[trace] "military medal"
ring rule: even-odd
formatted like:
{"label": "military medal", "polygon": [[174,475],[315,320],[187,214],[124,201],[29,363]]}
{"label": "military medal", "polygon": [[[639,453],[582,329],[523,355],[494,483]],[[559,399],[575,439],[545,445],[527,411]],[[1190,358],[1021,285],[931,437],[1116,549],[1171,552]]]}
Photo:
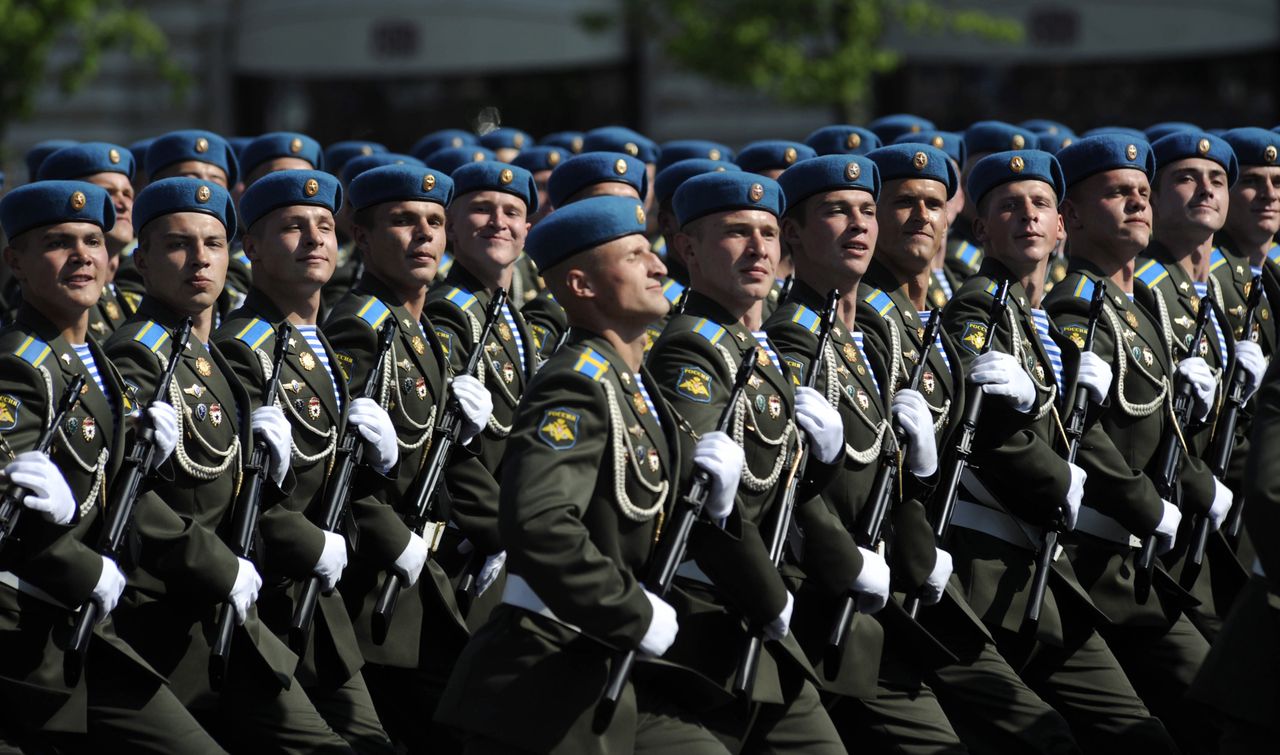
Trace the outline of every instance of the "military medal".
{"label": "military medal", "polygon": [[768,408],[769,416],[774,419],[779,418],[782,410],[782,402],[781,397],[775,394],[771,394],[768,398]]}
{"label": "military medal", "polygon": [[1135,361],[1141,361],[1143,357],[1143,349],[1135,345],[1131,348],[1132,355]]}
{"label": "military medal", "polygon": [[205,404],[201,403],[195,407],[194,415],[198,421],[204,421],[208,413],[208,408]]}
{"label": "military medal", "polygon": [[407,359],[403,359],[396,363],[400,370],[409,370],[412,366],[411,362]]}
{"label": "military medal", "polygon": [[1126,330],[1122,332],[1123,338],[1127,341],[1131,341],[1135,339],[1137,335],[1136,331],[1130,330]]}
{"label": "military medal", "polygon": [[656,449],[650,448],[647,453],[647,460],[650,471],[655,473],[659,470],[660,464],[659,454]]}
{"label": "military medal", "polygon": [[425,400],[427,393],[427,386],[425,378],[417,378],[414,384],[414,390],[416,391],[417,395],[420,400]]}
{"label": "military medal", "polygon": [[632,395],[632,403],[637,412],[642,415],[646,414],[648,410],[643,396],[637,392]]}
{"label": "military medal", "polygon": [[906,361],[913,363],[917,360],[918,352],[914,348],[903,350],[903,356]]}
{"label": "military medal", "polygon": [[1181,315],[1174,319],[1174,323],[1185,329],[1191,329],[1194,325],[1194,321],[1184,315]]}
{"label": "military medal", "polygon": [[1200,306],[1200,301],[1199,297],[1194,296],[1189,299],[1190,306],[1193,312],[1198,314]]}
{"label": "military medal", "polygon": [[84,441],[89,442],[94,439],[96,432],[96,421],[91,417],[85,417],[81,424],[81,433]]}
{"label": "military medal", "polygon": [[510,362],[505,362],[502,367],[502,377],[504,381],[509,384],[513,382],[515,374],[514,365]]}
{"label": "military medal", "polygon": [[195,361],[195,369],[198,375],[202,377],[209,377],[212,373],[212,365],[205,357],[197,357]]}
{"label": "military medal", "polygon": [[1261,319],[1265,321],[1269,319],[1269,312],[1267,308],[1260,308],[1260,315]]}
{"label": "military medal", "polygon": [[929,371],[925,371],[921,378],[921,384],[925,394],[932,394],[936,387],[934,374]]}
{"label": "military medal", "polygon": [[767,366],[770,360],[762,348],[756,348],[756,362],[758,366],[763,367]]}
{"label": "military medal", "polygon": [[865,412],[869,407],[870,402],[868,394],[859,388],[856,392],[856,400],[859,407]]}
{"label": "military medal", "polygon": [[1199,353],[1202,358],[1207,356],[1209,352],[1209,347],[1208,343],[1207,338],[1201,340],[1199,344]]}
{"label": "military medal", "polygon": [[940,289],[935,289],[932,295],[933,302],[936,307],[943,307],[946,303],[946,294]]}
{"label": "military medal", "polygon": [[209,405],[209,418],[212,425],[216,427],[220,425],[223,417],[222,412],[222,407],[217,402]]}
{"label": "military medal", "polygon": [[764,411],[766,406],[765,398],[763,394],[757,394],[754,401],[755,409],[756,413],[760,413]]}
{"label": "military medal", "polygon": [[183,393],[197,399],[201,398],[205,391],[204,387],[198,384],[193,384],[187,388],[181,389]]}
{"label": "military medal", "polygon": [[638,423],[637,423],[628,427],[628,433],[637,438],[637,439],[643,437],[644,433],[642,426]]}
{"label": "military medal", "polygon": [[1137,329],[1139,326],[1139,321],[1135,314],[1131,311],[1125,310],[1125,322],[1132,328]]}
{"label": "military medal", "polygon": [[1044,369],[1042,365],[1038,363],[1035,363],[1033,371],[1036,377],[1039,381],[1043,382],[1045,378],[1045,373]]}
{"label": "military medal", "polygon": [[294,400],[293,404],[294,408],[299,415],[306,411],[306,405],[304,401],[300,398]]}
{"label": "military medal", "polygon": [[411,340],[411,345],[413,349],[417,354],[421,355],[425,353],[425,345],[423,340],[420,336],[414,335]]}
{"label": "military medal", "polygon": [[1154,360],[1154,353],[1148,348],[1143,347],[1142,359],[1144,366],[1149,367],[1153,366]]}
{"label": "military medal", "polygon": [[112,301],[107,301],[105,307],[107,316],[112,320],[121,319],[122,314],[118,305]]}
{"label": "military medal", "polygon": [[498,334],[502,341],[512,341],[512,331],[507,323],[503,322],[498,324]]}
{"label": "military medal", "polygon": [[851,363],[856,363],[858,360],[858,353],[856,347],[850,343],[846,343],[842,345],[842,352],[845,359]]}
{"label": "military medal", "polygon": [[79,422],[78,418],[71,417],[67,419],[67,429],[69,433],[75,433],[79,426]]}
{"label": "military medal", "polygon": [[321,411],[321,401],[318,397],[314,396],[308,400],[307,407],[308,415],[314,420],[319,418]]}
{"label": "military medal", "polygon": [[860,363],[855,366],[856,371],[860,375],[866,375],[866,368]]}
{"label": "military medal", "polygon": [[748,379],[748,385],[752,388],[758,388],[762,383],[762,379],[757,375],[753,372]]}
{"label": "military medal", "polygon": [[305,352],[299,355],[300,366],[306,371],[310,371],[314,369],[316,365],[316,360],[310,352]]}

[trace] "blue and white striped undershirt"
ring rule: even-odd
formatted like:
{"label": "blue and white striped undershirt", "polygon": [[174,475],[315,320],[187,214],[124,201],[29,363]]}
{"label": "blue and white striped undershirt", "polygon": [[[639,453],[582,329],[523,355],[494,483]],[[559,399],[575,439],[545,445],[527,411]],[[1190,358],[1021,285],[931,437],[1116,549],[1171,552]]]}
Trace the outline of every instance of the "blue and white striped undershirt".
{"label": "blue and white striped undershirt", "polygon": [[[1225,369],[1228,362],[1228,357],[1225,337],[1218,319],[1211,314],[1208,318],[1212,324],[1218,340],[1220,361],[1219,366]],[[1197,294],[1203,301],[1209,294],[1207,282],[1195,282],[1194,287]],[[1193,344],[1192,347],[1192,356],[1199,356],[1198,346]],[[1203,302],[1200,306],[1205,306]]]}
{"label": "blue and white striped undershirt", "polygon": [[526,358],[524,345],[520,333],[513,315],[508,305],[504,303],[502,307],[502,314],[506,323],[509,327],[511,331],[516,344],[520,363],[518,368],[523,375],[525,372],[525,362]]}
{"label": "blue and white striped undershirt", "polygon": [[1063,366],[1061,349],[1050,335],[1050,321],[1046,311],[1040,309],[1032,308],[1031,310],[1034,323],[1042,344],[1050,360],[1056,384],[1061,390]]}
{"label": "blue and white striped undershirt", "polygon": [[650,412],[654,417],[658,422],[658,414],[654,403],[640,373],[638,371],[634,376],[637,388]]}
{"label": "blue and white striped undershirt", "polygon": [[877,395],[881,395],[878,381],[867,359],[865,350],[863,346],[863,339],[864,333],[860,331],[852,331],[850,334],[858,351],[863,364],[866,368],[867,374],[870,378],[875,388]]}
{"label": "blue and white striped undershirt", "polygon": [[752,331],[752,333],[758,343],[765,351],[772,364],[781,372],[781,364],[776,352],[769,341],[766,331]]}
{"label": "blue and white striped undershirt", "polygon": [[317,325],[300,325],[295,326],[315,355],[329,377],[333,388],[336,405],[341,409],[342,405],[341,397],[330,361],[317,332]]}
{"label": "blue and white striped undershirt", "polygon": [[943,291],[948,299],[952,298],[953,294],[953,291],[946,277],[944,270],[940,269],[934,269],[932,273],[939,286]]}
{"label": "blue and white striped undershirt", "polygon": [[[935,342],[934,351],[940,355],[948,371],[951,371],[951,365],[946,351],[940,338]],[[921,311],[917,313],[923,326],[927,328],[929,323],[930,317],[933,311]]]}
{"label": "blue and white striped undershirt", "polygon": [[89,347],[87,344],[70,344],[84,365],[93,381],[101,392],[105,398],[108,396],[106,387]]}

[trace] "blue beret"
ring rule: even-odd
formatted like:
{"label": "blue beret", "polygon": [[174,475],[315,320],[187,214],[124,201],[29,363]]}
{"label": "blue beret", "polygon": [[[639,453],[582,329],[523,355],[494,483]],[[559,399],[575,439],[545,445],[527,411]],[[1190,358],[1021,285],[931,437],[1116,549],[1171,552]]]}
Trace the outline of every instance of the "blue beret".
{"label": "blue beret", "polygon": [[1056,154],[1079,139],[1080,137],[1070,130],[1065,131],[1060,131],[1056,134],[1038,133],[1039,148],[1044,151]]}
{"label": "blue beret", "polygon": [[155,139],[150,137],[133,142],[128,147],[134,158],[135,170],[138,166],[142,166],[145,170],[145,162],[146,152],[150,145]]}
{"label": "blue beret", "polygon": [[342,205],[342,189],[338,179],[326,172],[315,170],[285,170],[269,173],[247,187],[240,201],[241,219],[247,229],[277,208],[305,205],[311,205],[325,208],[336,214]]}
{"label": "blue beret", "polygon": [[1215,136],[1222,137],[1231,129],[1217,128],[1210,128],[1206,131]]}
{"label": "blue beret", "polygon": [[321,170],[325,167],[322,150],[318,142],[305,134],[288,132],[273,132],[256,137],[246,146],[240,159],[241,167],[246,176],[263,163],[273,159],[289,157],[301,159],[310,163],[313,169]]}
{"label": "blue beret", "polygon": [[222,137],[212,132],[200,130],[184,130],[171,132],[156,138],[148,148],[145,165],[148,177],[154,179],[156,173],[173,164],[186,161],[204,162],[220,168],[226,173],[228,186],[234,186],[239,178],[238,163],[231,147]]}
{"label": "blue beret", "polygon": [[1028,180],[1037,180],[1047,183],[1053,188],[1057,200],[1060,204],[1065,194],[1065,180],[1061,166],[1055,156],[1040,150],[1027,150],[1005,151],[993,153],[979,160],[971,171],[967,182],[966,191],[976,206],[992,189],[1007,183]]}
{"label": "blue beret", "polygon": [[105,231],[111,229],[115,222],[115,212],[112,200],[103,188],[82,181],[50,180],[39,181],[15,188],[0,199],[0,225],[8,239],[12,240],[28,230],[68,222],[86,222],[99,226]]}
{"label": "blue beret", "polygon": [[785,169],[797,162],[815,157],[817,153],[813,148],[803,143],[784,140],[763,140],[747,144],[738,154],[735,161],[741,169],[747,172],[758,172],[771,169]]}
{"label": "blue beret", "polygon": [[575,255],[623,237],[633,235],[644,236],[646,229],[645,215],[642,200],[615,196],[599,196],[585,199],[557,209],[542,220],[529,232],[524,248],[541,273]]}
{"label": "blue beret", "polygon": [[343,167],[340,174],[340,178],[344,186],[348,186],[355,177],[368,170],[387,165],[409,165],[417,167],[425,167],[424,163],[419,159],[410,155],[386,152],[363,155],[351,159]]}
{"label": "blue beret", "polygon": [[657,173],[654,183],[655,197],[659,204],[669,202],[674,196],[680,185],[693,176],[711,172],[741,172],[740,166],[728,162],[705,159],[691,159],[678,162]]}
{"label": "blue beret", "polygon": [[942,151],[959,166],[963,166],[967,155],[967,149],[962,135],[954,132],[932,130],[915,133],[904,134],[894,140],[894,144],[926,144]]}
{"label": "blue beret", "polygon": [[100,173],[113,172],[123,174],[132,180],[135,170],[133,154],[127,149],[118,145],[102,142],[87,142],[61,149],[45,158],[37,174],[37,180],[57,180],[76,179]]}
{"label": "blue beret", "polygon": [[656,166],[657,172],[681,160],[699,158],[734,162],[734,153],[730,147],[710,140],[671,140],[660,145],[659,156]]}
{"label": "blue beret", "polygon": [[1157,170],[1179,160],[1190,158],[1202,158],[1211,160],[1221,165],[1226,171],[1229,186],[1234,184],[1238,176],[1238,166],[1237,157],[1230,144],[1218,137],[1200,131],[1176,131],[1153,142],[1151,146],[1155,156]]}
{"label": "blue beret", "polygon": [[658,162],[659,152],[656,143],[631,129],[619,126],[607,126],[588,131],[583,138],[582,152],[606,151],[623,153],[638,158],[647,164]]}
{"label": "blue beret", "polygon": [[1150,180],[1154,180],[1156,164],[1150,145],[1146,141],[1117,134],[1101,134],[1095,136],[1083,138],[1062,149],[1057,155],[1068,188],[1088,177],[1101,172],[1129,168],[1143,171]]}
{"label": "blue beret", "polygon": [[1080,135],[1084,138],[1092,136],[1106,134],[1120,134],[1135,139],[1147,140],[1146,134],[1140,130],[1128,127],[1109,125],[1089,129]]}
{"label": "blue beret", "polygon": [[424,161],[428,166],[447,174],[451,174],[460,167],[473,162],[488,161],[493,161],[497,158],[492,151],[482,146],[476,145],[469,145],[461,148],[444,148],[426,157]]}
{"label": "blue beret", "polygon": [[890,144],[903,134],[937,130],[935,124],[931,121],[922,117],[911,114],[891,114],[876,119],[868,125],[868,129],[877,135],[884,144]]}
{"label": "blue beret", "polygon": [[440,150],[448,148],[457,148],[480,144],[478,138],[471,132],[459,129],[443,129],[428,134],[419,139],[411,148],[410,153],[421,160]]}
{"label": "blue beret", "polygon": [[1220,137],[1231,146],[1236,155],[1239,164],[1243,166],[1270,166],[1277,165],[1277,152],[1280,148],[1280,134],[1265,129],[1253,127],[1244,127],[1229,130]]}
{"label": "blue beret", "polygon": [[538,195],[536,185],[532,176],[527,170],[510,164],[493,161],[473,162],[462,166],[451,174],[454,183],[455,197],[479,191],[499,191],[511,194],[520,198],[525,202],[529,215],[536,213],[538,206]]}
{"label": "blue beret", "polygon": [[[225,139],[231,147],[239,163],[243,166],[244,161],[243,156],[245,148],[254,141],[255,137],[245,136],[230,136]],[[246,168],[245,173],[250,172]]]}
{"label": "blue beret", "polygon": [[881,184],[878,167],[875,162],[862,155],[826,155],[798,163],[782,173],[778,180],[785,195],[787,208],[796,208],[806,199],[818,193],[850,189],[866,191],[878,200]]}
{"label": "blue beret", "polygon": [[878,171],[880,181],[920,178],[931,179],[944,185],[948,200],[954,195],[958,187],[959,177],[955,166],[944,152],[926,144],[900,144],[879,148],[865,157],[874,163]]}
{"label": "blue beret", "polygon": [[237,229],[237,216],[233,200],[227,190],[214,183],[188,177],[171,177],[150,183],[138,193],[132,212],[133,226],[140,231],[150,222],[164,215],[191,212],[211,215],[219,219],[226,229],[228,238],[234,237]]}
{"label": "blue beret", "polygon": [[1060,122],[1049,119],[1038,118],[1023,121],[1017,125],[1021,128],[1034,132],[1038,135],[1047,134],[1054,136],[1061,134],[1074,134],[1071,128]]}
{"label": "blue beret", "polygon": [[553,171],[548,182],[548,198],[553,208],[559,209],[565,205],[572,196],[588,186],[600,183],[615,182],[627,184],[635,188],[642,199],[648,191],[646,165],[637,158],[619,153],[593,152],[572,157]]}
{"label": "blue beret", "polygon": [[554,169],[573,155],[572,151],[564,147],[540,145],[524,149],[511,161],[512,164],[524,168],[532,173]]}
{"label": "blue beret", "polygon": [[382,203],[398,201],[429,201],[447,207],[454,197],[454,182],[448,175],[425,167],[410,165],[387,165],[372,168],[356,176],[348,186],[348,202],[357,211]]}
{"label": "blue beret", "polygon": [[1196,132],[1204,130],[1198,126],[1189,122],[1171,121],[1167,121],[1154,124],[1146,128],[1144,133],[1148,141],[1153,143],[1159,139],[1170,134],[1185,131],[1191,131]]}
{"label": "blue beret", "polygon": [[24,159],[27,167],[29,181],[36,181],[42,163],[48,156],[61,149],[76,145],[77,141],[62,139],[39,142],[26,151]]}
{"label": "blue beret", "polygon": [[491,150],[506,149],[513,149],[520,150],[537,144],[531,135],[520,129],[508,127],[500,127],[486,133],[479,137],[480,144]]}
{"label": "blue beret", "polygon": [[880,138],[869,130],[849,125],[834,125],[821,128],[813,132],[805,139],[805,143],[816,151],[818,155],[865,154],[883,145]]}
{"label": "blue beret", "polygon": [[578,154],[582,151],[584,142],[584,136],[582,132],[574,131],[560,131],[544,136],[539,142],[541,145],[559,147],[565,149],[574,154]]}
{"label": "blue beret", "polygon": [[1000,152],[1011,150],[1033,150],[1038,148],[1038,138],[1034,132],[1000,121],[988,120],[974,123],[965,130],[964,137],[967,153],[971,156],[979,153]]}
{"label": "blue beret", "polygon": [[358,140],[349,140],[332,143],[325,148],[323,157],[325,169],[332,174],[340,175],[342,169],[349,160],[359,156],[387,152],[388,150],[385,146],[377,142]]}
{"label": "blue beret", "polygon": [[672,199],[678,223],[682,227],[709,214],[739,210],[759,210],[769,212],[780,218],[786,210],[786,199],[778,182],[763,176],[742,172],[707,172],[690,178],[680,185]]}

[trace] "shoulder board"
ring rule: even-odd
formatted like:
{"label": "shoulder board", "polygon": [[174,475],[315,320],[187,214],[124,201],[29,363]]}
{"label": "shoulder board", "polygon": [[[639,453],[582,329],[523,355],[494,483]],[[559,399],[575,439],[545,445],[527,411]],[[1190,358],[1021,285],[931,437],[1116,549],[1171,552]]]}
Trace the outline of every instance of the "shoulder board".
{"label": "shoulder board", "polygon": [[1086,276],[1081,275],[1080,279],[1072,289],[1073,295],[1084,300],[1091,301],[1095,290],[1095,282]]}
{"label": "shoulder board", "polygon": [[694,324],[692,331],[700,335],[713,344],[717,344],[726,332],[724,328],[711,321],[704,318],[699,318]]}
{"label": "shoulder board", "polygon": [[243,328],[236,335],[237,339],[247,344],[252,349],[258,349],[273,332],[271,324],[259,318],[254,318]]}
{"label": "shoulder board", "polygon": [[242,249],[234,254],[232,258],[247,268],[251,268],[251,261]]}
{"label": "shoulder board", "polygon": [[441,260],[438,266],[437,276],[442,279],[445,276],[447,276],[453,264],[454,260],[453,256],[446,251],[442,256]]}
{"label": "shoulder board", "polygon": [[991,281],[984,289],[984,292],[994,297],[997,292],[999,288],[999,284],[995,281]]}
{"label": "shoulder board", "polygon": [[1227,264],[1228,260],[1220,248],[1215,247],[1211,255],[1210,268],[1210,272],[1215,271],[1223,265]]}
{"label": "shoulder board", "polygon": [[21,343],[14,353],[22,359],[30,364],[34,367],[39,367],[47,358],[51,352],[51,348],[48,344],[33,336],[28,336]]}
{"label": "shoulder board", "polygon": [[955,251],[954,256],[967,266],[977,269],[977,261],[980,251],[978,248],[965,241],[961,241]]}
{"label": "shoulder board", "polygon": [[863,301],[870,305],[883,317],[894,308],[894,304],[889,294],[877,288],[873,288],[863,297]]}
{"label": "shoulder board", "polygon": [[674,305],[679,299],[686,288],[677,281],[673,279],[669,279],[663,286],[663,293],[669,303]]}
{"label": "shoulder board", "polygon": [[610,368],[607,359],[593,349],[586,348],[579,356],[574,365],[575,371],[586,375],[594,380],[601,381]]}
{"label": "shoulder board", "polygon": [[138,331],[134,336],[133,340],[140,342],[154,353],[157,351],[170,340],[170,334],[166,329],[154,321],[147,321]]}
{"label": "shoulder board", "polygon": [[820,330],[821,324],[819,316],[809,308],[801,304],[797,306],[797,312],[791,317],[791,321],[798,324],[816,334]]}
{"label": "shoulder board", "polygon": [[651,251],[660,256],[665,256],[665,252],[667,246],[665,237],[660,236],[651,243]]}
{"label": "shoulder board", "polygon": [[477,302],[475,295],[459,288],[451,287],[443,298],[466,312]]}
{"label": "shoulder board", "polygon": [[364,303],[357,312],[357,316],[368,323],[372,328],[377,329],[390,314],[389,308],[376,297],[370,296]]}
{"label": "shoulder board", "polygon": [[1161,263],[1156,260],[1152,259],[1144,262],[1137,267],[1135,271],[1135,276],[1149,288],[1153,288],[1160,282],[1168,277],[1168,272]]}
{"label": "shoulder board", "polygon": [[1271,247],[1267,251],[1267,257],[1274,261],[1280,262],[1280,243],[1273,243]]}

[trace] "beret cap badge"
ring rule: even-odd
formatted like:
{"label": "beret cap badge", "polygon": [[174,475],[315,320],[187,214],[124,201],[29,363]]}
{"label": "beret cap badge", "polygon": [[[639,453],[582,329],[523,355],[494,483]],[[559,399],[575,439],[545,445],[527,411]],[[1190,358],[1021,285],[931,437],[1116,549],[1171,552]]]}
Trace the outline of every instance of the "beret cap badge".
{"label": "beret cap badge", "polygon": [[619,175],[625,175],[627,171],[627,166],[626,161],[622,159],[618,159],[614,165],[614,171]]}
{"label": "beret cap badge", "polygon": [[196,139],[194,146],[195,151],[202,154],[208,151],[209,147],[209,141],[204,137],[200,137]]}
{"label": "beret cap badge", "polygon": [[515,148],[520,148],[524,145],[524,136],[518,133],[513,136],[512,142]]}
{"label": "beret cap badge", "polygon": [[289,149],[292,154],[297,154],[302,151],[303,145],[301,139],[295,137],[290,141]]}
{"label": "beret cap badge", "polygon": [[360,149],[361,154],[367,156],[373,154],[373,148],[368,145],[363,145]]}
{"label": "beret cap badge", "polygon": [[929,160],[928,156],[923,152],[918,151],[913,155],[912,163],[916,170],[922,170],[928,166]]}
{"label": "beret cap badge", "polygon": [[633,156],[637,156],[639,151],[638,147],[635,143],[631,142],[624,143],[624,151],[629,155]]}
{"label": "beret cap badge", "polygon": [[845,142],[848,149],[854,149],[858,148],[861,142],[861,136],[855,132],[852,132],[847,135]]}
{"label": "beret cap badge", "polygon": [[1205,155],[1209,153],[1211,146],[1209,140],[1205,138],[1201,138],[1197,145],[1197,150],[1201,155]]}
{"label": "beret cap badge", "polygon": [[939,135],[935,135],[932,139],[932,145],[936,148],[940,149],[944,148],[945,144],[943,137]]}
{"label": "beret cap badge", "polygon": [[1011,145],[1013,149],[1023,149],[1025,146],[1025,138],[1020,134],[1014,134],[1011,140]]}
{"label": "beret cap badge", "polygon": [[73,210],[78,211],[82,210],[86,206],[87,200],[85,194],[79,191],[76,191],[71,194],[70,200],[70,204]]}
{"label": "beret cap badge", "polygon": [[752,202],[759,202],[764,195],[764,187],[758,183],[753,183],[749,190],[749,197]]}
{"label": "beret cap badge", "polygon": [[1135,144],[1129,144],[1126,148],[1126,158],[1131,161],[1136,160],[1138,152]]}
{"label": "beret cap badge", "polygon": [[436,185],[436,180],[434,174],[426,173],[422,179],[422,187],[423,191],[428,192],[432,191]]}
{"label": "beret cap badge", "polygon": [[1273,145],[1268,145],[1264,150],[1263,156],[1265,161],[1270,164],[1275,162],[1277,158],[1277,148]]}
{"label": "beret cap badge", "polygon": [[119,151],[113,148],[108,151],[108,158],[112,164],[119,164],[121,157]]}
{"label": "beret cap badge", "polygon": [[1010,160],[1009,166],[1012,171],[1016,173],[1021,173],[1025,167],[1025,163],[1022,157],[1015,155]]}
{"label": "beret cap badge", "polygon": [[562,157],[559,151],[553,150],[547,154],[547,164],[553,167],[557,166],[562,161]]}
{"label": "beret cap badge", "polygon": [[708,153],[708,158],[712,160],[721,160],[721,153],[719,149],[712,148]]}
{"label": "beret cap badge", "polygon": [[477,151],[473,153],[472,160],[474,162],[479,162],[484,160],[485,156],[483,152]]}
{"label": "beret cap badge", "polygon": [[201,203],[208,202],[212,195],[211,189],[206,185],[201,185],[197,190],[195,196],[197,201]]}
{"label": "beret cap badge", "polygon": [[304,185],[303,189],[305,197],[314,197],[319,191],[319,185],[316,179],[312,178],[307,180]]}
{"label": "beret cap badge", "polygon": [[514,179],[514,173],[509,169],[503,169],[500,174],[499,177],[500,182],[504,185],[510,184]]}
{"label": "beret cap badge", "polygon": [[787,147],[784,153],[784,162],[788,165],[793,164],[798,157],[796,149],[793,147]]}
{"label": "beret cap badge", "polygon": [[857,162],[851,161],[846,164],[845,171],[846,180],[855,181],[859,178],[861,171],[860,166]]}
{"label": "beret cap badge", "polygon": [[635,207],[635,216],[637,221],[640,225],[644,225],[646,221],[645,213],[642,205],[637,204]]}

